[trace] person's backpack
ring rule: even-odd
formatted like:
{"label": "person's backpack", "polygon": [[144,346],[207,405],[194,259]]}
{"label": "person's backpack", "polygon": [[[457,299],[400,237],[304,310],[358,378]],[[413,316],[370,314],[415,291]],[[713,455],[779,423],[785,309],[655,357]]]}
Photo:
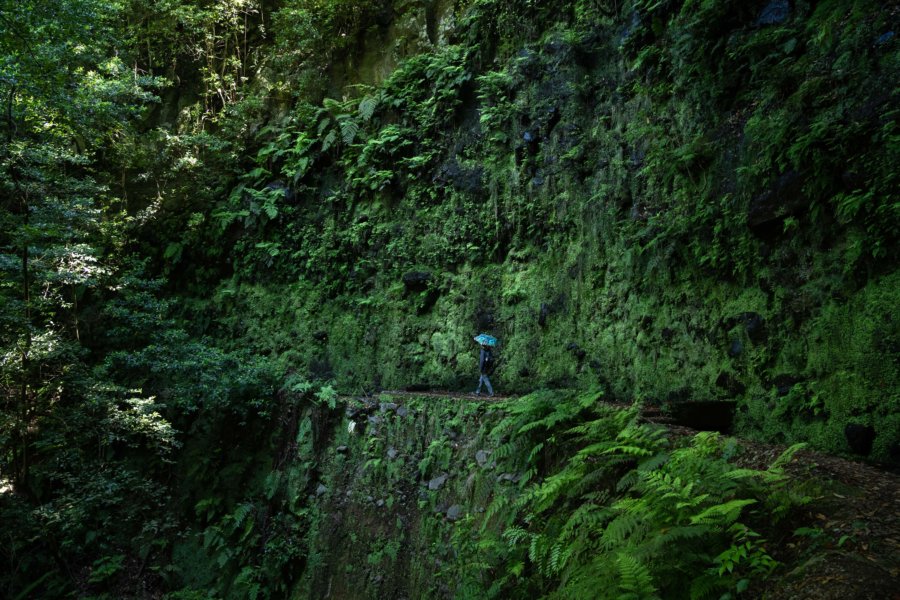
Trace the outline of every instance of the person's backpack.
{"label": "person's backpack", "polygon": [[485,373],[489,375],[493,374],[496,364],[492,351],[489,349],[485,351],[484,364],[483,369]]}

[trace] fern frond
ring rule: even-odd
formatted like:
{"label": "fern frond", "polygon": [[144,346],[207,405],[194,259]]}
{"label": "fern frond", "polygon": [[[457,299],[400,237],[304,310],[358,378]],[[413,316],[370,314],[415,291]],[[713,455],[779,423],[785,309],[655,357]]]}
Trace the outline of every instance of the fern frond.
{"label": "fern frond", "polygon": [[321,137],[325,131],[330,125],[332,121],[330,117],[323,118],[318,124],[317,131],[317,137]]}
{"label": "fern frond", "polygon": [[656,598],[656,589],[653,584],[653,580],[648,568],[632,556],[624,552],[617,555],[616,562],[620,579],[619,587],[620,589],[619,600],[642,600]]}
{"label": "fern frond", "polygon": [[358,109],[359,114],[365,123],[366,122],[370,121],[381,100],[378,96],[371,95],[365,97],[360,101]]}
{"label": "fern frond", "polygon": [[509,528],[503,533],[503,537],[507,540],[509,547],[513,548],[522,541],[529,538],[531,534],[523,528],[514,526]]}
{"label": "fern frond", "polygon": [[722,579],[717,575],[706,573],[694,579],[691,584],[690,595],[690,600],[705,600],[713,595],[715,592],[723,590]]}
{"label": "fern frond", "polygon": [[639,476],[639,471],[632,469],[619,479],[616,485],[616,491],[621,492],[625,491],[633,487],[638,482]]}
{"label": "fern frond", "polygon": [[249,513],[253,510],[254,506],[252,503],[245,503],[238,505],[231,515],[231,519],[235,530],[241,526]]}
{"label": "fern frond", "polygon": [[602,539],[602,545],[607,548],[611,549],[621,545],[629,538],[641,532],[646,526],[645,515],[642,510],[634,512],[622,512],[614,519],[609,523],[604,531]]}
{"label": "fern frond", "polygon": [[537,455],[543,450],[545,445],[544,442],[540,442],[532,448],[528,455],[526,462],[528,463],[532,463]]}
{"label": "fern frond", "polygon": [[653,471],[665,465],[670,459],[670,455],[665,452],[659,452],[645,460],[640,462],[637,468],[638,471]]}
{"label": "fern frond", "polygon": [[749,479],[757,477],[764,477],[766,473],[763,471],[754,470],[754,469],[741,468],[729,471],[722,474],[721,477],[731,480],[736,480]]}
{"label": "fern frond", "polygon": [[350,118],[344,118],[339,121],[340,125],[342,140],[345,145],[349,145],[353,143],[359,130],[359,126],[357,122]]}
{"label": "fern frond", "polygon": [[324,153],[328,152],[337,140],[337,135],[335,131],[331,129],[321,142],[321,152]]}
{"label": "fern frond", "polygon": [[516,438],[499,446],[493,453],[493,458],[499,462],[511,457],[519,455],[521,453],[523,445],[523,440]]}
{"label": "fern frond", "polygon": [[698,514],[690,518],[692,524],[712,524],[725,525],[730,524],[735,521],[739,517],[743,507],[758,502],[754,499],[736,499],[725,503],[712,506]]}
{"label": "fern frond", "polygon": [[786,449],[769,467],[769,471],[780,472],[781,467],[791,461],[796,452],[806,447],[806,443],[797,443]]}
{"label": "fern frond", "polygon": [[544,480],[544,482],[537,486],[530,496],[529,500],[534,500],[534,512],[539,513],[543,512],[552,506],[562,497],[568,497],[568,491],[573,483],[578,480],[578,474],[571,471],[565,470]]}
{"label": "fern frond", "polygon": [[615,445],[605,450],[602,454],[623,454],[633,456],[652,456],[652,451],[642,447],[629,445]]}
{"label": "fern frond", "polygon": [[[485,532],[487,528],[497,515],[506,514],[506,510],[510,504],[510,496],[505,494],[501,494],[496,496],[487,509],[482,524],[481,531]],[[514,512],[511,516],[512,517],[516,516]]]}

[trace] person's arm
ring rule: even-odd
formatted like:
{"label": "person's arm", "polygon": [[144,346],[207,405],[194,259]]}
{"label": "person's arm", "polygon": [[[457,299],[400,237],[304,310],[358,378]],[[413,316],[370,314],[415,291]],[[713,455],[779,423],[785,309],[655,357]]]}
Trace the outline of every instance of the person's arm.
{"label": "person's arm", "polygon": [[479,366],[479,370],[483,372],[486,355],[484,348],[480,348]]}

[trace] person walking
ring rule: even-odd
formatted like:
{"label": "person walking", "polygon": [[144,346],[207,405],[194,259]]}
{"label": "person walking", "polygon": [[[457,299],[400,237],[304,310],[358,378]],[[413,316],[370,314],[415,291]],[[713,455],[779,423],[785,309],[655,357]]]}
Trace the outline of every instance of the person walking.
{"label": "person walking", "polygon": [[473,339],[480,344],[479,366],[480,374],[478,385],[474,393],[476,395],[480,395],[481,390],[483,383],[486,387],[488,393],[491,397],[495,394],[488,376],[494,372],[495,361],[491,347],[496,345],[496,339],[486,334],[481,334]]}

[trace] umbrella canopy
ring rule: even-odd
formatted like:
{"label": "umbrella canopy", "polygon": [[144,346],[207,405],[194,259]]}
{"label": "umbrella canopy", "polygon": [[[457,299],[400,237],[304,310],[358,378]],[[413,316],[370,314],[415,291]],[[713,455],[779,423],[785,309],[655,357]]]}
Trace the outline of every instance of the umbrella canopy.
{"label": "umbrella canopy", "polygon": [[498,340],[494,337],[484,333],[482,333],[472,339],[482,345],[492,346],[496,346]]}

